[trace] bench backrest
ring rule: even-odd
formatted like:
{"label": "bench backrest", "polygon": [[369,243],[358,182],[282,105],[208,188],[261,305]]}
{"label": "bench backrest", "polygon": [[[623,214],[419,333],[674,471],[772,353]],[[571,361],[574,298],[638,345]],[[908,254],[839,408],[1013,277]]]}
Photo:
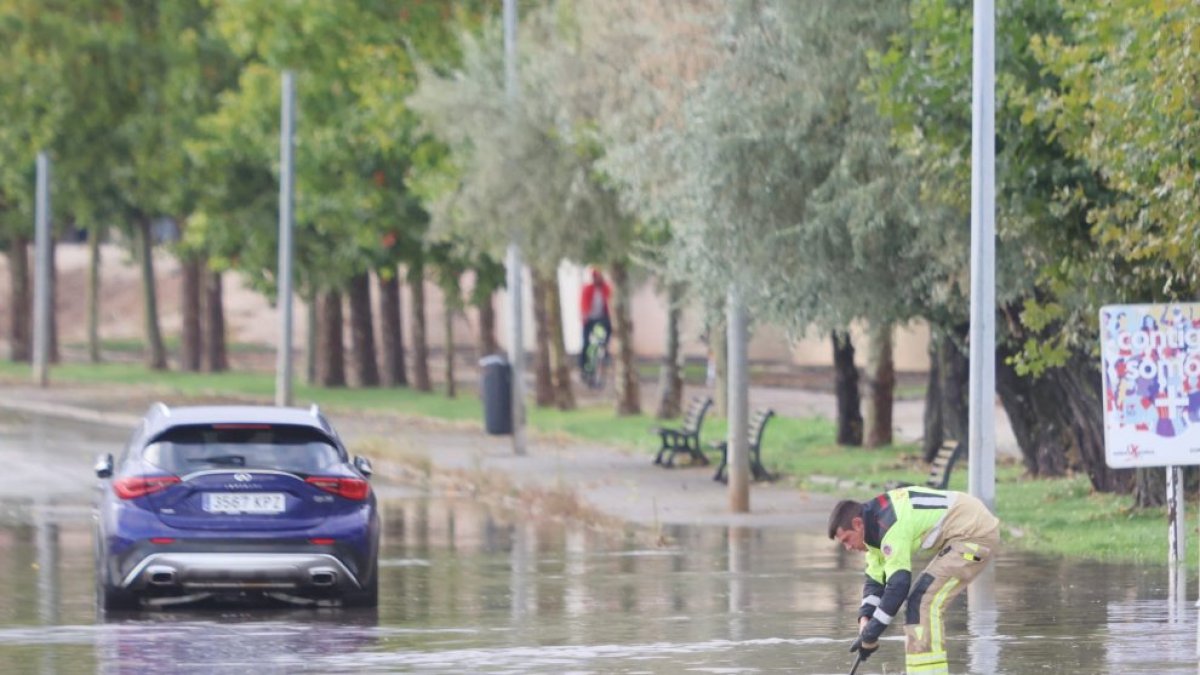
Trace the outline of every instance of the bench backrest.
{"label": "bench backrest", "polygon": [[760,445],[767,421],[776,413],[771,409],[757,409],[748,423],[747,439],[750,447],[757,447]]}
{"label": "bench backrest", "polygon": [[934,458],[929,475],[925,483],[927,487],[945,490],[949,481],[951,470],[965,449],[965,444],[952,440],[947,440],[942,444]]}
{"label": "bench backrest", "polygon": [[694,434],[698,433],[708,410],[712,404],[712,398],[705,396],[696,396],[691,399],[682,426],[682,430],[686,433]]}

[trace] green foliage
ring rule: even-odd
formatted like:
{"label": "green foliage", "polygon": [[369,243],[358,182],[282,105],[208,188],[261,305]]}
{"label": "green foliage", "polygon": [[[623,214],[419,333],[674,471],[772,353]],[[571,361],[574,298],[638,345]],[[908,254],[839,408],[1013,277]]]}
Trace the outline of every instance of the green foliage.
{"label": "green foliage", "polygon": [[[867,70],[866,51],[881,46],[902,17],[898,11],[854,3],[734,3],[711,16],[698,49],[705,64],[694,88],[682,94],[676,116],[657,98],[672,93],[650,71],[641,83],[646,104],[630,106],[638,113],[612,110],[615,122],[604,123],[611,145],[603,165],[645,222],[670,223],[671,234],[666,263],[670,277],[690,280],[716,306],[728,288],[735,285],[757,317],[775,319],[801,333],[811,327],[842,327],[863,316],[899,321],[911,319],[927,303],[932,279],[945,275],[935,255],[946,247],[942,228],[918,229],[916,185],[906,179],[909,170],[888,149],[888,127],[858,90]],[[670,25],[658,39],[672,46]]]}
{"label": "green foliage", "polygon": [[222,97],[218,110],[201,120],[201,132],[188,148],[205,177],[206,191],[192,236],[195,245],[212,251],[222,263],[245,270],[260,289],[272,294],[275,287],[280,75],[285,67],[296,72],[295,209],[296,270],[305,289],[338,289],[355,275],[372,268],[386,269],[420,254],[428,216],[409,186],[409,171],[432,151],[416,127],[416,118],[406,103],[415,86],[414,47],[439,62],[457,58],[447,28],[457,19],[469,22],[481,3],[375,1],[278,3],[267,1],[214,4],[214,22],[224,40],[243,62],[238,86]]}
{"label": "green foliage", "polygon": [[1100,5],[1076,0],[1063,5],[1071,30],[1064,35],[1042,35],[1032,42],[1034,53],[1046,70],[1060,81],[1057,87],[1030,101],[1027,116],[1058,138],[1069,155],[1086,163],[1111,193],[1111,199],[1087,203],[1093,236],[1101,246],[1106,275],[1119,285],[1137,289],[1143,301],[1191,300],[1200,284],[1196,263],[1200,232],[1195,215],[1195,191],[1200,172],[1196,165],[1200,119],[1195,101],[1195,82],[1200,73],[1200,59],[1195,50],[1200,8],[1185,0],[1166,0],[1150,3],[1121,0]]}
{"label": "green foliage", "polygon": [[593,118],[588,102],[603,94],[603,84],[575,45],[573,23],[560,12],[566,3],[537,9],[523,18],[517,71],[519,94],[506,92],[502,34],[498,20],[485,21],[478,33],[461,34],[462,62],[448,74],[428,65],[421,68],[421,83],[412,104],[423,116],[426,127],[444,143],[448,153],[429,157],[433,161],[419,168],[417,190],[429,200],[436,231],[470,240],[473,246],[498,259],[510,240],[519,243],[530,265],[553,270],[561,259],[614,260],[628,254],[634,235],[633,223],[620,211],[614,191],[605,184],[594,168],[601,150],[590,133]]}
{"label": "green foliage", "polygon": [[[1185,270],[1187,257],[1149,259],[1161,251],[1134,221],[1156,228],[1146,212],[1135,215],[1128,206],[1153,201],[1153,168],[1147,157],[1169,156],[1168,146],[1150,147],[1143,131],[1162,120],[1155,81],[1132,72],[1152,54],[1165,65],[1178,63],[1179,46],[1167,40],[1153,45],[1146,40],[1166,14],[1138,2],[1117,2],[1098,8],[1094,2],[1052,3],[1022,0],[998,6],[996,23],[997,300],[1023,308],[1021,325],[1000,324],[1003,336],[1013,336],[1020,353],[1014,363],[1020,373],[1035,375],[1065,363],[1071,354],[1095,352],[1097,309],[1101,304],[1160,300],[1193,292]],[[971,7],[952,0],[919,0],[911,5],[909,27],[895,36],[887,50],[873,56],[868,92],[896,130],[896,143],[913,161],[926,207],[941,210],[960,232],[968,219],[970,187],[970,99]],[[1146,188],[1127,200],[1119,196],[1128,179],[1109,180],[1122,157],[1139,161]],[[949,277],[944,299],[960,298],[929,317],[936,321],[963,316],[966,274]],[[1195,11],[1186,2],[1169,3],[1178,18]],[[959,234],[954,250],[965,253],[967,240]],[[1176,129],[1186,121],[1177,118],[1164,124]]]}

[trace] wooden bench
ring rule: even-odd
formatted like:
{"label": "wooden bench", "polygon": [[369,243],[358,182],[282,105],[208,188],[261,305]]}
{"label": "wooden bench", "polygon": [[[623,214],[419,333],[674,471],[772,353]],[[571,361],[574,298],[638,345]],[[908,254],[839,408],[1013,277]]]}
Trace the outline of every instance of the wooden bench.
{"label": "wooden bench", "polygon": [[[751,473],[754,480],[770,480],[774,478],[764,467],[761,462],[761,446],[764,431],[767,423],[775,414],[772,409],[767,408],[756,410],[748,423],[747,438]],[[721,452],[721,461],[712,479],[721,482],[728,482],[726,473],[728,454],[728,441],[712,442],[713,447]]]}
{"label": "wooden bench", "polygon": [[674,466],[675,455],[679,453],[687,453],[693,462],[707,465],[709,461],[700,448],[700,433],[706,414],[713,403],[709,396],[697,396],[692,398],[689,404],[681,428],[657,427],[652,430],[660,436],[661,446],[653,462],[668,468]]}
{"label": "wooden bench", "polygon": [[[931,464],[930,472],[922,486],[945,491],[948,486],[952,470],[957,462],[965,453],[966,444],[953,440],[946,440],[937,452]],[[908,487],[914,484],[901,481],[888,481],[885,485],[885,489],[890,490],[902,487]]]}

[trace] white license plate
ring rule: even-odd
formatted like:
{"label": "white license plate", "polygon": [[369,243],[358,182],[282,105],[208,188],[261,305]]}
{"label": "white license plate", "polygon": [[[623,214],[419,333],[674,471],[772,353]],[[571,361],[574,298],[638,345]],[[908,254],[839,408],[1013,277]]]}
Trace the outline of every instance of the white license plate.
{"label": "white license plate", "polygon": [[203,507],[206,512],[216,513],[276,514],[285,511],[285,502],[283,493],[204,493],[203,498]]}

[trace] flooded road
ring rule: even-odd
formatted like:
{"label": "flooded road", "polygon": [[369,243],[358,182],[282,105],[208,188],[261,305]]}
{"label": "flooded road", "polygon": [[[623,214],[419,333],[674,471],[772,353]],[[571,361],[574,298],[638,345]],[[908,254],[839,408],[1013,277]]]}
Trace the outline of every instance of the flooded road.
{"label": "flooded road", "polygon": [[[152,611],[111,620],[97,620],[92,588],[91,464],[97,452],[118,452],[124,433],[0,413],[0,589],[0,673],[387,673],[847,673],[862,576],[861,556],[840,552],[819,533],[729,528],[674,528],[666,531],[670,546],[652,546],[632,534],[597,533],[569,523],[530,523],[469,501],[381,487],[385,529],[381,557],[380,605],[377,611],[227,606]],[[948,640],[952,673],[1197,673],[1195,583],[1189,584],[1188,601],[1172,603],[1167,568],[1080,564],[1006,553],[993,574],[978,581],[950,612]],[[897,625],[887,633],[882,648],[858,673],[897,673],[903,670],[902,630]]]}

